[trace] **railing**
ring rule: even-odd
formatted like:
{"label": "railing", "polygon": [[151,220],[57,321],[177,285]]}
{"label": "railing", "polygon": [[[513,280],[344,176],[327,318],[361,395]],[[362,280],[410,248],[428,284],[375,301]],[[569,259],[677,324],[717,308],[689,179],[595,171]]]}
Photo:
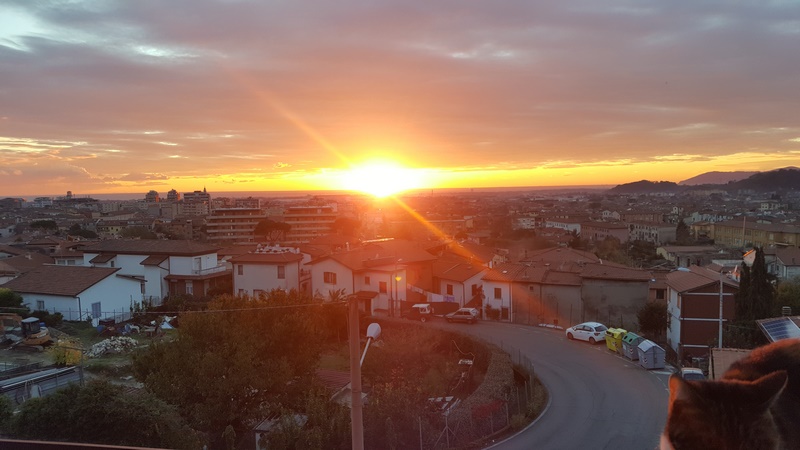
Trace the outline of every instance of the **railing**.
{"label": "railing", "polygon": [[193,269],[192,271],[192,275],[205,275],[207,274],[223,272],[227,270],[227,266],[223,265],[219,265],[211,268],[201,269]]}

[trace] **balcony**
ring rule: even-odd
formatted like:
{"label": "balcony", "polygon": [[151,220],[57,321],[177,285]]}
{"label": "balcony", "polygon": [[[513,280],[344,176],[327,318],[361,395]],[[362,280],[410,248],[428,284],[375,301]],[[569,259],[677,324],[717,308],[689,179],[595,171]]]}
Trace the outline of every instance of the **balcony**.
{"label": "balcony", "polygon": [[206,275],[221,272],[228,270],[225,265],[219,265],[214,267],[202,269],[193,269],[191,275]]}

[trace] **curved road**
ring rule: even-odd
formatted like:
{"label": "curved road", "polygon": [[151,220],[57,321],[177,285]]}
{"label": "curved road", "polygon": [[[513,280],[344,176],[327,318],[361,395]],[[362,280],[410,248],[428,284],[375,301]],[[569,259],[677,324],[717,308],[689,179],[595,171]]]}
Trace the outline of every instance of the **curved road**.
{"label": "curved road", "polygon": [[512,356],[515,360],[517,350],[532,361],[536,374],[550,393],[550,406],[535,423],[516,435],[492,446],[496,450],[529,449],[635,449],[652,450],[657,448],[660,434],[666,420],[669,368],[649,371],[638,365],[638,361],[631,361],[608,350],[604,344],[592,346],[584,341],[567,341],[564,331],[502,323],[483,322],[474,325],[458,324],[441,324],[449,328],[455,328],[501,346],[510,353],[509,347],[515,348]]}

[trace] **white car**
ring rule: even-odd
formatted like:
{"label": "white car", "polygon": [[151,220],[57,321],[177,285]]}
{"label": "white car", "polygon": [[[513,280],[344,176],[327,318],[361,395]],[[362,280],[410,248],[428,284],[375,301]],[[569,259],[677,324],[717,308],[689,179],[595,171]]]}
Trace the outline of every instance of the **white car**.
{"label": "white car", "polygon": [[566,329],[566,337],[571,340],[575,339],[587,341],[592,344],[601,343],[605,342],[606,332],[608,328],[603,324],[596,322],[585,322]]}

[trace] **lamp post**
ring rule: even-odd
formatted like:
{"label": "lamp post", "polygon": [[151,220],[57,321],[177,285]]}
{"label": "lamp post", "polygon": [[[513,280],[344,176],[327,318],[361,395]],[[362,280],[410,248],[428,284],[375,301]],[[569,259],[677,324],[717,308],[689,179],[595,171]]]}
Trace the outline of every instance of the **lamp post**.
{"label": "lamp post", "polygon": [[399,297],[399,283],[402,278],[399,274],[396,273],[394,278],[395,282],[395,289],[394,298],[392,307],[393,311],[393,317],[396,310],[396,303],[400,300]]}
{"label": "lamp post", "polygon": [[370,324],[367,331],[367,343],[363,353],[359,359],[360,348],[359,333],[358,297],[355,295],[351,295],[349,301],[349,311],[350,315],[349,326],[349,343],[350,363],[351,385],[351,437],[353,450],[364,450],[363,415],[363,406],[361,396],[362,392],[361,375],[361,368],[371,341],[377,339],[381,333],[381,329],[378,323],[374,323]]}

